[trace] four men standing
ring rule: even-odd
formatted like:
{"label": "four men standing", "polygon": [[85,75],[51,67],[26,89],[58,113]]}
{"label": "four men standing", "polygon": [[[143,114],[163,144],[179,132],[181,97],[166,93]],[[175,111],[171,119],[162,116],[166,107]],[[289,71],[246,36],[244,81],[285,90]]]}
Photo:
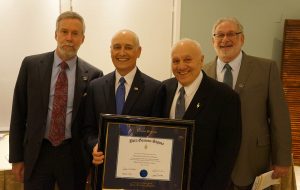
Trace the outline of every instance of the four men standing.
{"label": "four men standing", "polygon": [[[121,30],[114,35],[111,42],[111,57],[116,70],[98,79],[104,73],[77,57],[77,52],[84,39],[85,28],[83,18],[75,12],[64,12],[57,19],[55,35],[57,46],[56,51],[27,57],[23,61],[15,88],[10,130],[10,156],[9,161],[13,163],[13,171],[19,181],[24,181],[25,189],[53,189],[56,182],[60,189],[84,189],[90,161],[83,146],[93,158],[92,162],[96,165],[103,163],[104,155],[97,147],[99,114],[104,113],[144,116],[155,116],[182,119],[195,120],[195,138],[193,147],[191,189],[249,189],[256,176],[269,170],[270,163],[274,170],[273,177],[278,178],[287,174],[291,159],[291,143],[289,119],[276,64],[269,60],[246,55],[241,49],[244,42],[243,27],[235,18],[220,19],[213,28],[213,43],[218,57],[211,63],[204,66],[204,57],[199,43],[190,39],[179,40],[173,47],[171,51],[173,78],[160,82],[141,72],[135,64],[142,51],[137,34],[129,30]],[[122,87],[121,105],[119,95]],[[101,188],[98,183],[95,188]]]}

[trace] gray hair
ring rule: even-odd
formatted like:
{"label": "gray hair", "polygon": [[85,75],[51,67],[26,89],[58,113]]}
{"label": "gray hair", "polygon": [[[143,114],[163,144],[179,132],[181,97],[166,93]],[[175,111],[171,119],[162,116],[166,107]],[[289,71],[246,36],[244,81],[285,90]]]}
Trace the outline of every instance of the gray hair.
{"label": "gray hair", "polygon": [[56,31],[57,31],[59,26],[59,22],[64,19],[77,19],[82,23],[83,27],[83,35],[85,32],[85,23],[83,17],[77,13],[72,11],[68,11],[61,13],[58,17],[56,21]]}
{"label": "gray hair", "polygon": [[227,21],[230,22],[234,23],[238,27],[239,31],[243,33],[243,30],[244,28],[240,22],[234,17],[225,17],[218,19],[213,26],[212,31],[212,35],[213,35],[217,26],[222,23]]}

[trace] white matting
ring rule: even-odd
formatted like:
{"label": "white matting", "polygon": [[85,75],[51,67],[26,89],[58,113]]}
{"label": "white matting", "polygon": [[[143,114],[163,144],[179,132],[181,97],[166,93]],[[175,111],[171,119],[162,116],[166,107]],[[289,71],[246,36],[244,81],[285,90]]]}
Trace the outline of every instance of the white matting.
{"label": "white matting", "polygon": [[0,154],[0,170],[9,170],[11,169],[11,165],[8,161],[9,155],[9,137],[8,132],[6,133],[0,133],[0,151],[1,149]]}

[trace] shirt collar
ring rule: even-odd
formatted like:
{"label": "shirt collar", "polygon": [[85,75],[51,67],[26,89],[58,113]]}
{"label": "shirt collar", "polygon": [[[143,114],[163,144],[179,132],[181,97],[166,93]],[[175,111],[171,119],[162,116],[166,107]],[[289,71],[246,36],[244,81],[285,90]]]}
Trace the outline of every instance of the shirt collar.
{"label": "shirt collar", "polygon": [[[184,86],[186,96],[188,97],[194,94],[195,90],[196,91],[200,85],[203,78],[203,74],[201,70],[198,76],[190,85],[186,86]],[[183,86],[178,82],[178,86],[176,92],[177,93],[179,93],[179,89]]]}
{"label": "shirt collar", "polygon": [[231,67],[233,72],[237,70],[240,66],[242,58],[242,52],[240,52],[238,56],[235,59],[228,63],[224,63],[219,57],[217,60],[217,70],[219,73],[223,72],[223,71],[225,64],[229,64]]}
{"label": "shirt collar", "polygon": [[[132,83],[137,70],[137,67],[133,67],[135,68],[127,74],[128,75],[123,76],[126,81],[126,83],[131,85]],[[118,73],[117,69],[115,72],[116,80],[116,86],[118,85],[119,81],[119,80],[122,76]]]}
{"label": "shirt collar", "polygon": [[[76,55],[75,57],[69,60],[65,61],[68,65],[68,66],[71,71],[73,67],[74,68],[76,64],[77,60],[78,57]],[[54,57],[54,65],[57,67],[59,67],[59,64],[64,61],[60,58],[59,57],[57,54],[57,53],[55,50]]]}

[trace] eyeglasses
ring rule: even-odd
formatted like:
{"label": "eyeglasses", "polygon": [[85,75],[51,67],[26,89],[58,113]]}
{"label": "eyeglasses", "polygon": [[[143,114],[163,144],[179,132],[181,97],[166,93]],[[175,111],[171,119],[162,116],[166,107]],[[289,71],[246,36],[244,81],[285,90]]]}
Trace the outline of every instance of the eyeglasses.
{"label": "eyeglasses", "polygon": [[224,39],[225,37],[225,36],[230,39],[232,39],[238,35],[242,33],[243,32],[231,32],[227,33],[226,34],[224,33],[219,33],[213,34],[214,37],[218,39]]}

